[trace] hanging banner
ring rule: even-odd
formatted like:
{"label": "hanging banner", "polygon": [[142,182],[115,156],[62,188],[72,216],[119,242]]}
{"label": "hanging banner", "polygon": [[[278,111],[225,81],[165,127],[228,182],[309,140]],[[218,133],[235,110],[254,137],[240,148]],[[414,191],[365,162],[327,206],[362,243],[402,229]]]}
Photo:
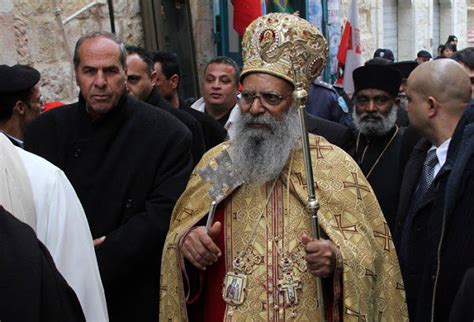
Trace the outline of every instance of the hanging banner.
{"label": "hanging banner", "polygon": [[341,36],[340,8],[340,0],[328,0],[328,28],[329,38],[328,42],[329,50],[329,58],[330,74],[331,80],[335,80],[337,78],[338,66],[337,55],[339,47]]}
{"label": "hanging banner", "polygon": [[354,91],[354,87],[352,74],[353,70],[362,65],[362,53],[360,41],[360,32],[358,18],[358,11],[357,0],[352,0],[350,7],[348,18],[344,27],[344,31],[341,40],[339,50],[337,54],[339,65],[344,70],[342,78],[337,80],[343,84],[345,92],[350,96]]}
{"label": "hanging banner", "polygon": [[308,21],[314,25],[322,32],[322,9],[321,0],[309,0],[308,3]]}
{"label": "hanging banner", "polygon": [[[338,64],[337,57],[341,35],[340,10],[340,0],[327,0],[328,10],[328,23],[327,27],[328,35],[327,43],[328,41],[329,55],[328,60],[330,81],[337,79]],[[308,0],[308,21],[315,25],[322,33],[323,8],[321,0]]]}

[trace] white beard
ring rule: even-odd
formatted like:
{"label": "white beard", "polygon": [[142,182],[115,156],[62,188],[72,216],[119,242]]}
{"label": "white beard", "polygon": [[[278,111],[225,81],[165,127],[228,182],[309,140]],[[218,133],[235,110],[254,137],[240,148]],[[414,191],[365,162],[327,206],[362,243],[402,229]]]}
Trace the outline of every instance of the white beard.
{"label": "white beard", "polygon": [[[356,129],[361,133],[368,136],[380,136],[384,135],[390,131],[396,123],[398,107],[394,105],[388,114],[384,116],[381,112],[367,113],[357,114],[355,107],[353,113],[353,122]],[[371,117],[376,119],[376,122],[367,121],[366,119]]]}
{"label": "white beard", "polygon": [[[240,121],[235,124],[235,137],[229,151],[236,172],[244,182],[248,183],[257,182],[266,182],[277,178],[288,161],[290,154],[297,146],[298,141],[301,136],[299,120],[297,109],[292,105],[282,121],[277,121],[271,116],[266,116],[262,115],[255,117],[248,113],[243,115]],[[247,125],[254,123],[266,124],[269,128],[251,128]]]}

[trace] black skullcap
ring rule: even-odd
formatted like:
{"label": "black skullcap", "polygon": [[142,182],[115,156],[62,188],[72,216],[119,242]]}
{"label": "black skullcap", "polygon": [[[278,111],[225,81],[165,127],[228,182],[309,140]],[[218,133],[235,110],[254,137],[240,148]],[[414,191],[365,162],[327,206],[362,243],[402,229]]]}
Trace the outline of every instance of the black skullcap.
{"label": "black skullcap", "polygon": [[29,66],[17,64],[11,67],[7,65],[0,65],[0,92],[18,92],[30,89],[39,82],[41,76],[39,72],[35,69]]}
{"label": "black skullcap", "polygon": [[417,54],[417,57],[422,58],[426,58],[431,59],[432,57],[432,56],[428,51],[424,50],[420,50]]}
{"label": "black skullcap", "polygon": [[410,74],[418,65],[419,64],[415,61],[404,61],[400,62],[397,62],[390,65],[389,66],[399,71],[401,74],[403,78],[408,78]]}
{"label": "black skullcap", "polygon": [[394,61],[394,56],[393,52],[389,49],[386,49],[380,48],[375,51],[373,59],[374,58],[378,57],[383,58],[389,60],[392,62]]}
{"label": "black skullcap", "polygon": [[366,65],[358,68],[353,71],[353,76],[355,92],[356,93],[361,90],[366,89],[377,89],[385,91],[392,95],[392,97],[396,97],[398,94],[402,79],[402,76],[399,71],[390,67],[386,65]]}

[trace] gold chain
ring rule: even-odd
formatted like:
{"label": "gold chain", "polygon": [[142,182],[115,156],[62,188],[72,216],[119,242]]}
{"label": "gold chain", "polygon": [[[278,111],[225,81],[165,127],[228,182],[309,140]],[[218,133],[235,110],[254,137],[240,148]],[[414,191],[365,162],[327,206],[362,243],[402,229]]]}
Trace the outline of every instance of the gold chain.
{"label": "gold chain", "polygon": [[[395,138],[399,131],[399,129],[398,125],[395,125],[396,129],[394,133],[377,158],[367,174],[366,177],[368,179],[375,167],[379,162],[381,158],[384,154]],[[356,146],[356,155],[359,147],[360,137],[361,133],[359,132],[357,137]],[[367,144],[366,148],[365,148],[361,159],[360,161],[361,165],[363,161],[364,160],[366,151],[369,144]]]}

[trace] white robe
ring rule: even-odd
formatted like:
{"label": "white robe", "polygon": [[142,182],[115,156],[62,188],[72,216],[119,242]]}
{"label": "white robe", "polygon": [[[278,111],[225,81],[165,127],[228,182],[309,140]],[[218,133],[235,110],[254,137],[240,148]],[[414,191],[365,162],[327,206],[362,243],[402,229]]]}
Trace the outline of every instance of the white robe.
{"label": "white robe", "polygon": [[108,321],[108,315],[105,297],[94,249],[92,237],[84,211],[74,190],[69,181],[61,170],[46,160],[19,148],[15,147],[26,171],[31,185],[36,213],[36,233],[38,238],[48,249],[58,269],[68,283],[75,292],[78,298],[88,322],[103,322]]}

